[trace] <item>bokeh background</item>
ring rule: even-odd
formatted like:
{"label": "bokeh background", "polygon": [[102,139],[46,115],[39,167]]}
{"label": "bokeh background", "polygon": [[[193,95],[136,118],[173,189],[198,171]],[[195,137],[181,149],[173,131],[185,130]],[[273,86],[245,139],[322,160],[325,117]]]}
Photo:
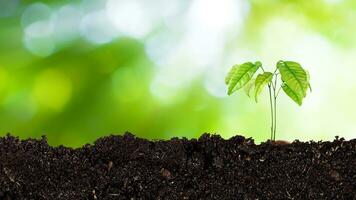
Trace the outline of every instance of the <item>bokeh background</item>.
{"label": "bokeh background", "polygon": [[62,144],[75,147],[92,142],[99,137],[111,134],[121,134],[128,130],[141,137],[152,139],[167,139],[173,137],[199,137],[203,132],[217,133],[226,138],[239,134],[253,138],[258,142],[268,139],[270,126],[268,94],[264,93],[258,104],[241,92],[230,97],[226,95],[224,80],[226,73],[233,64],[248,61],[261,60],[265,68],[272,70],[279,59],[299,61],[310,72],[313,92],[307,96],[301,108],[284,95],[279,98],[277,139],[290,140],[331,140],[337,135],[350,139],[356,137],[356,79],[356,1],[352,0],[153,0],[66,0],[60,1],[0,0],[0,134],[4,135],[9,132],[22,138],[37,137],[46,134],[51,145]]}

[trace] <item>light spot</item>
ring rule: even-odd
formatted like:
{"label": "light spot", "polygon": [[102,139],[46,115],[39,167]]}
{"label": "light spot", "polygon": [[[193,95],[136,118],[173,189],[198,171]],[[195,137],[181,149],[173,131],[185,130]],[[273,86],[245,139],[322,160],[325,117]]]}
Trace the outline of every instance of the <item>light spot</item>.
{"label": "light spot", "polygon": [[233,24],[237,28],[243,20],[245,16],[249,10],[249,6],[246,1],[240,0],[224,0],[220,1],[212,0],[195,0],[192,4],[190,10],[190,23],[197,26],[212,30],[223,30],[232,26]]}
{"label": "light spot", "polygon": [[179,102],[185,99],[186,97],[185,93],[182,92],[181,84],[180,84],[169,77],[165,76],[161,74],[162,75],[157,75],[153,80],[150,86],[150,90],[153,96],[162,103],[165,104],[171,104]]}
{"label": "light spot", "polygon": [[89,41],[96,44],[102,44],[111,42],[113,38],[117,35],[116,31],[112,28],[112,25],[107,17],[107,15],[105,11],[104,10],[100,10],[92,13],[87,14],[83,19],[80,26],[81,30],[81,34]]}
{"label": "light spot", "polygon": [[156,67],[162,67],[166,66],[167,59],[174,49],[178,40],[181,39],[173,32],[171,32],[167,30],[163,30],[151,36],[146,40],[145,45],[145,50],[148,56],[156,63]]}
{"label": "light spot", "polygon": [[67,41],[75,38],[80,35],[79,34],[79,27],[81,22],[82,14],[80,9],[72,5],[67,5],[62,7],[52,15],[52,19],[54,27],[54,33],[53,31],[54,37],[55,39],[61,42],[63,41]]}
{"label": "light spot", "polygon": [[[158,73],[151,87],[154,94],[160,97],[167,96],[178,88],[188,87],[192,81],[206,72],[212,77],[216,75],[210,74],[211,68],[216,66],[221,68],[221,64],[228,39],[225,35],[231,32],[236,32],[236,30],[241,30],[242,23],[249,9],[246,1],[241,0],[237,1],[229,0],[224,0],[223,3],[212,0],[194,0],[183,18],[184,25],[181,29],[185,29],[184,33],[178,33],[173,29],[167,29],[159,34],[149,38],[146,43],[146,50],[150,56],[158,66]],[[223,91],[220,83],[218,88],[214,87],[212,83],[206,82],[205,85],[208,91],[215,96],[223,96]]]}
{"label": "light spot", "polygon": [[70,79],[67,75],[60,71],[55,69],[48,69],[48,70],[41,72],[36,79],[33,91],[34,98],[39,104],[45,108],[48,108],[54,111],[61,111],[71,98],[72,90],[72,83]]}
{"label": "light spot", "polygon": [[25,46],[29,51],[35,55],[43,57],[49,56],[54,52],[55,48],[55,43],[52,38],[53,30],[53,24],[51,20],[51,11],[49,7],[44,4],[40,3],[36,3],[29,6],[24,12],[22,16],[21,23],[25,33],[23,41]]}
{"label": "light spot", "polygon": [[151,31],[153,26],[152,21],[152,17],[153,19],[152,13],[147,12],[147,8],[143,2],[144,1],[132,0],[108,0],[106,7],[106,11],[108,14],[110,20],[121,34],[129,36],[136,38],[141,38],[147,35]]}
{"label": "light spot", "polygon": [[25,47],[32,53],[35,55],[39,56],[44,57],[50,56],[55,50],[55,44],[51,36],[43,37],[34,37],[29,35],[25,35],[24,42]]}
{"label": "light spot", "polygon": [[25,29],[31,24],[39,21],[48,20],[50,19],[52,12],[50,8],[45,4],[41,3],[35,3],[28,6],[23,13],[21,19],[21,24],[23,29]]}

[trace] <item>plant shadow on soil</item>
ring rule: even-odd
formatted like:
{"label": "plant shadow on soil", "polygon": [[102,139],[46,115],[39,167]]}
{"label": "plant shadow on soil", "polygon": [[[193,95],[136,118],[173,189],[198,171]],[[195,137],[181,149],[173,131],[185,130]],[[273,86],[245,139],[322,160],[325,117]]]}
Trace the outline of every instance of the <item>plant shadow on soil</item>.
{"label": "plant shadow on soil", "polygon": [[8,200],[17,199],[155,199],[356,199],[356,140],[347,141],[337,138],[331,142],[303,142],[295,141],[290,144],[277,144],[269,142],[256,145],[252,139],[236,136],[226,140],[217,135],[204,134],[198,139],[191,140],[174,138],[167,141],[151,141],[135,137],[130,132],[122,136],[111,136],[98,139],[93,145],[86,145],[81,148],[74,149],[63,147],[52,147],[48,145],[46,139],[38,140],[31,139],[21,140],[9,135],[0,139],[0,199]]}

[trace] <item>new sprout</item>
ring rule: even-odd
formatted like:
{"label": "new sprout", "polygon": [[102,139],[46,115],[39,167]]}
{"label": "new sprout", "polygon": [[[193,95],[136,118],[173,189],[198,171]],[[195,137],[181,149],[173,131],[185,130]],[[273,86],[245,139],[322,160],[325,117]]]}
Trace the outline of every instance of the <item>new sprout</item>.
{"label": "new sprout", "polygon": [[[275,137],[277,126],[277,98],[281,90],[282,90],[296,103],[301,106],[304,98],[305,98],[309,89],[311,92],[310,79],[308,71],[302,68],[299,63],[291,61],[278,61],[276,65],[276,69],[272,72],[265,71],[261,62],[258,61],[254,63],[248,62],[233,66],[226,77],[225,82],[228,87],[228,95],[232,94],[238,90],[243,88],[249,97],[254,87],[254,97],[256,102],[258,101],[258,97],[266,86],[268,86],[270,104],[271,120],[271,140],[275,142]],[[262,71],[255,79],[254,76],[258,70]]]}

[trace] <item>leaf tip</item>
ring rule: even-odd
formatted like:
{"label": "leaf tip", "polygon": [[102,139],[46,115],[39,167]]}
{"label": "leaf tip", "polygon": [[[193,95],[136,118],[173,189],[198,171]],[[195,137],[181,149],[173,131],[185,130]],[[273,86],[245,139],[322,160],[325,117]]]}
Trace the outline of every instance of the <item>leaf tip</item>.
{"label": "leaf tip", "polygon": [[263,65],[262,64],[260,61],[256,61],[255,64],[255,65],[259,67]]}
{"label": "leaf tip", "polygon": [[279,60],[276,65],[277,67],[278,69],[280,65],[284,65],[284,61],[283,60]]}
{"label": "leaf tip", "polygon": [[228,96],[231,96],[233,92],[234,91],[229,89],[227,93]]}
{"label": "leaf tip", "polygon": [[301,99],[301,100],[297,102],[298,106],[302,106],[303,102],[303,99]]}

